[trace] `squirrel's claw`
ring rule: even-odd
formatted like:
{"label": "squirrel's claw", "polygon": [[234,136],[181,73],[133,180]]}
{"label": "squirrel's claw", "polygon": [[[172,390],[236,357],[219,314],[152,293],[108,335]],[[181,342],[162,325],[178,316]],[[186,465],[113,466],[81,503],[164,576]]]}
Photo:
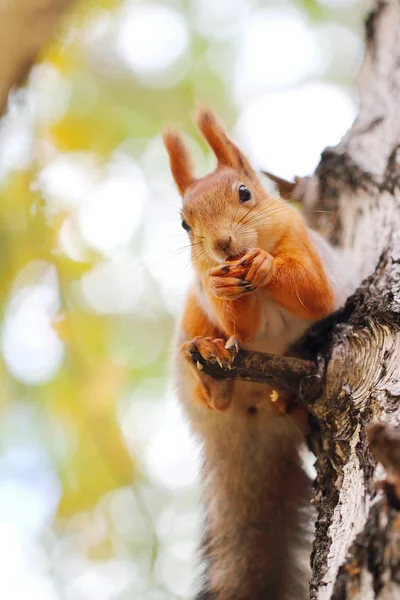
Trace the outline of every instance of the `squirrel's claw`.
{"label": "squirrel's claw", "polygon": [[225,341],[221,339],[204,338],[200,336],[196,336],[191,342],[186,342],[182,347],[182,352],[185,358],[189,358],[193,364],[193,358],[196,353],[201,355],[200,356],[205,360],[209,362],[216,363],[222,368],[226,368],[230,369],[234,356],[231,350],[225,347]]}
{"label": "squirrel's claw", "polygon": [[256,289],[252,282],[234,277],[224,277],[212,276],[210,279],[210,289],[215,296],[222,299],[233,301],[255,290]]}
{"label": "squirrel's claw", "polygon": [[198,382],[198,397],[204,404],[208,408],[220,412],[224,412],[229,408],[231,401],[231,391],[230,382],[226,381],[215,381],[208,375],[203,372],[203,366],[196,356],[200,354],[203,359],[212,362],[217,363],[223,368],[231,368],[233,357],[230,350],[225,349],[225,341],[221,339],[204,338],[199,335],[191,341],[183,343],[180,348],[181,355],[190,365],[194,370],[195,376]]}
{"label": "squirrel's claw", "polygon": [[216,297],[233,301],[251,292],[268,284],[273,274],[273,268],[274,264],[272,255],[259,248],[254,248],[236,261],[228,261],[227,264],[209,270],[208,273],[210,280],[210,288],[212,292]]}
{"label": "squirrel's claw", "polygon": [[251,256],[248,271],[245,277],[245,281],[251,282],[257,289],[268,284],[273,274],[274,262],[273,256],[263,250],[256,249],[250,252]]}
{"label": "squirrel's claw", "polygon": [[240,348],[239,342],[236,336],[232,335],[227,341],[225,345],[225,349],[229,351],[234,358],[239,352]]}

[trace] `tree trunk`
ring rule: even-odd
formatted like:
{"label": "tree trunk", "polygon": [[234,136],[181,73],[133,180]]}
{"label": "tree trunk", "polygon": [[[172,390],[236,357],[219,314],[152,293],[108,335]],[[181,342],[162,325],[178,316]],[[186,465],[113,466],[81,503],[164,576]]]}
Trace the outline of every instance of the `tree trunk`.
{"label": "tree trunk", "polygon": [[313,436],[314,451],[318,454],[316,492],[318,516],[312,564],[313,574],[311,597],[319,600],[336,599],[400,598],[400,549],[396,529],[399,525],[394,504],[374,489],[378,469],[367,440],[366,427],[375,420],[396,424],[399,415],[400,377],[400,193],[400,1],[390,0],[386,2],[377,1],[366,23],[366,53],[359,79],[360,97],[360,113],[352,128],[336,148],[324,152],[315,176],[307,181],[303,191],[306,210],[327,210],[337,212],[337,219],[332,221],[321,213],[314,223],[333,242],[342,247],[345,257],[343,267],[353,264],[357,284],[367,277],[341,313],[320,328],[314,339],[327,363],[324,391],[311,408],[319,433]]}
{"label": "tree trunk", "polygon": [[[400,598],[400,518],[397,488],[400,470],[400,438],[392,428],[399,420],[400,374],[400,0],[376,0],[374,9],[366,23],[366,54],[359,78],[360,110],[358,118],[338,146],[324,150],[315,175],[297,180],[290,191],[302,201],[309,223],[344,252],[343,269],[354,269],[354,288],[359,287],[342,310],[314,327],[296,347],[296,356],[301,357],[293,379],[307,369],[315,377],[309,361],[314,360],[323,391],[308,397],[313,426],[309,441],[317,457],[316,504],[318,514],[312,562],[313,573],[310,598],[324,600]],[[253,378],[252,369],[243,369],[251,357],[246,356],[233,376]],[[376,458],[388,469],[390,480],[378,488],[375,482],[383,471]],[[389,424],[372,433],[368,437],[368,426],[376,420]],[[278,374],[273,370],[270,378],[279,386],[283,366]],[[265,376],[258,357],[256,379]],[[281,182],[283,194],[288,195],[288,185]],[[275,366],[267,356],[268,364]]]}
{"label": "tree trunk", "polygon": [[15,85],[19,85],[30,69],[42,47],[49,39],[64,9],[70,4],[70,0],[3,0],[0,4],[0,115],[4,112],[9,92]]}

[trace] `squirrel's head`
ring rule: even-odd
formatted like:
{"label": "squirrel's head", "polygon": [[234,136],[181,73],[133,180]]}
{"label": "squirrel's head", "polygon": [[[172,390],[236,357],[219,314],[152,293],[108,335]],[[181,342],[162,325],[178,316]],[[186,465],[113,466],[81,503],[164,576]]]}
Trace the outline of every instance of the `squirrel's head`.
{"label": "squirrel's head", "polygon": [[200,266],[207,268],[223,261],[240,255],[259,244],[260,236],[269,240],[272,248],[277,238],[280,221],[276,217],[283,208],[283,201],[269,196],[245,156],[231,140],[212,112],[205,107],[198,110],[196,120],[200,130],[217,158],[217,166],[214,172],[199,179],[195,177],[189,152],[179,132],[168,130],[163,133],[164,143],[169,155],[172,174],[183,200],[182,214],[182,226],[189,234],[192,247],[192,260]]}

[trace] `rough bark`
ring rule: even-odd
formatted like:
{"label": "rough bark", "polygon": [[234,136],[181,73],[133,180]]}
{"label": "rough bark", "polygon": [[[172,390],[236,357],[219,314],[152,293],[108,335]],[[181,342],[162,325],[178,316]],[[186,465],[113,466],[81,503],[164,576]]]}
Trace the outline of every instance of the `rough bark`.
{"label": "rough bark", "polygon": [[325,365],[322,392],[310,405],[313,426],[309,441],[317,457],[316,504],[318,514],[312,562],[313,574],[309,598],[323,600],[400,598],[400,515],[398,511],[397,488],[389,482],[378,489],[374,482],[383,472],[368,444],[367,434],[369,425],[375,421],[396,424],[399,419],[400,377],[400,0],[376,1],[366,24],[366,54],[359,78],[360,108],[358,118],[337,147],[325,149],[314,176],[297,180],[291,188],[278,181],[284,193],[291,193],[301,200],[310,223],[341,249],[344,255],[343,269],[353,267],[356,291],[341,311],[313,328],[297,346],[296,356]]}
{"label": "rough bark", "polygon": [[58,21],[65,8],[70,4],[70,0],[3,0],[0,4],[0,116],[4,112],[10,90],[15,86],[20,85],[23,79],[29,71],[41,49],[51,36]]}

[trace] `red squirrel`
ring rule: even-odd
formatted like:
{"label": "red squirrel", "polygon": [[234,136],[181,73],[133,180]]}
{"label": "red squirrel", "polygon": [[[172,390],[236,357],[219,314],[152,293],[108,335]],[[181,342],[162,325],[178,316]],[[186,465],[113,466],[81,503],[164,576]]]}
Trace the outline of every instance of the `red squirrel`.
{"label": "red squirrel", "polygon": [[195,350],[207,360],[229,366],[239,348],[283,355],[312,323],[327,316],[343,302],[346,295],[335,251],[319,235],[308,228],[300,212],[287,202],[267,193],[255,171],[210,110],[202,107],[197,114],[197,125],[217,158],[216,171],[196,179],[189,152],[180,134],[168,129],[163,135],[174,179],[183,200],[182,224],[190,239],[194,281],[187,296],[186,305],[179,329],[176,365],[178,394],[193,431],[202,446],[202,484],[205,513],[205,530],[202,546],[203,572],[195,600],[302,600],[308,599],[312,485],[303,467],[301,451],[304,446],[304,419],[280,410],[270,399],[272,390],[264,385],[241,381],[215,381],[193,363],[192,354]]}

